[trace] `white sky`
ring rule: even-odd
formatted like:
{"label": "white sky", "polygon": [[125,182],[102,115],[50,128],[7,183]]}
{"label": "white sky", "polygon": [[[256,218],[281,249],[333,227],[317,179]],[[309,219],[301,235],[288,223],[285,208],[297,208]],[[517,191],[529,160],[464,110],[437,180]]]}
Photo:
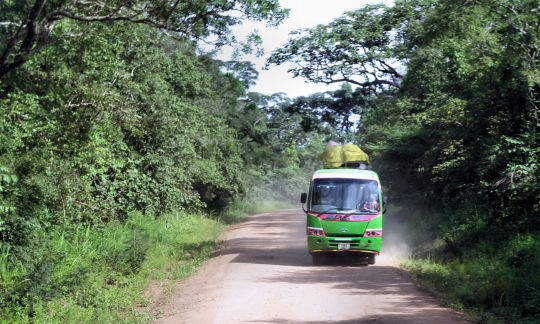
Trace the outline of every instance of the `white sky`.
{"label": "white sky", "polygon": [[[334,90],[341,86],[337,84],[331,85],[308,83],[301,78],[293,78],[287,71],[287,65],[271,66],[269,70],[263,70],[266,60],[272,51],[284,45],[289,37],[288,32],[299,29],[313,27],[319,24],[327,24],[347,11],[355,10],[367,4],[384,3],[389,6],[393,5],[393,0],[280,0],[281,7],[291,9],[289,17],[278,27],[268,27],[263,23],[246,22],[244,25],[235,27],[233,31],[240,39],[254,29],[258,30],[263,42],[264,56],[257,58],[253,56],[245,56],[240,59],[253,62],[259,72],[259,78],[256,85],[248,90],[265,94],[271,94],[279,92],[284,92],[290,97],[305,96],[318,92]],[[231,51],[220,54],[219,58],[226,60]]]}

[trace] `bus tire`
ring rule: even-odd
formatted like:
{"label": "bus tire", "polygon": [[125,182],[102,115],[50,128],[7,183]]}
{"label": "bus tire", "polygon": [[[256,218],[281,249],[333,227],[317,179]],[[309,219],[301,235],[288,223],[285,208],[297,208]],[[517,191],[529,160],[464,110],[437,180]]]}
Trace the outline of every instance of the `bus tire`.
{"label": "bus tire", "polygon": [[371,265],[375,264],[375,259],[376,255],[374,254],[369,254],[367,260],[369,261],[367,262],[370,266]]}

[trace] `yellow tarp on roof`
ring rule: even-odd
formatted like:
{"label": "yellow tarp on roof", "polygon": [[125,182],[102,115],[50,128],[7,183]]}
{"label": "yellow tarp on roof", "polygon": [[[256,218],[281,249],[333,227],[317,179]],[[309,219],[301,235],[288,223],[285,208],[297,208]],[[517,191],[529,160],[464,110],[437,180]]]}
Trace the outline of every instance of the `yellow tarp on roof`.
{"label": "yellow tarp on roof", "polygon": [[319,155],[319,159],[323,162],[324,168],[337,168],[343,166],[347,162],[352,162],[359,161],[369,163],[369,159],[368,155],[364,152],[357,146],[353,144],[346,144],[342,145],[328,145],[324,151]]}

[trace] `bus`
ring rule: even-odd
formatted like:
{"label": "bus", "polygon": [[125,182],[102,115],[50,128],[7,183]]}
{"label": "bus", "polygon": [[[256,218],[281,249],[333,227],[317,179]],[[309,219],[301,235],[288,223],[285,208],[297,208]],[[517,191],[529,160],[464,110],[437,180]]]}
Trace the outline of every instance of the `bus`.
{"label": "bus", "polygon": [[383,215],[386,210],[386,198],[382,197],[381,185],[377,173],[370,170],[358,168],[336,168],[318,170],[313,175],[308,193],[301,193],[301,204],[307,204],[305,211],[307,219],[306,223],[307,243],[309,252],[312,256],[313,264],[318,265],[324,264],[330,256],[348,255],[363,260],[369,264],[375,264],[375,259],[380,253],[383,231]]}

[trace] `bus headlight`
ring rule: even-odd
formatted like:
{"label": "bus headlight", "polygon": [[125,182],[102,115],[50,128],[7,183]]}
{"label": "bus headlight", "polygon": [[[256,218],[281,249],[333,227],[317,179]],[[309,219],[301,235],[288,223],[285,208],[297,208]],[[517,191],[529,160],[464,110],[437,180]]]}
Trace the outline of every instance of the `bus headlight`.
{"label": "bus headlight", "polygon": [[307,227],[307,235],[321,236],[325,236],[325,233],[323,228],[313,227]]}
{"label": "bus headlight", "polygon": [[366,229],[363,236],[366,237],[382,237],[382,229]]}

